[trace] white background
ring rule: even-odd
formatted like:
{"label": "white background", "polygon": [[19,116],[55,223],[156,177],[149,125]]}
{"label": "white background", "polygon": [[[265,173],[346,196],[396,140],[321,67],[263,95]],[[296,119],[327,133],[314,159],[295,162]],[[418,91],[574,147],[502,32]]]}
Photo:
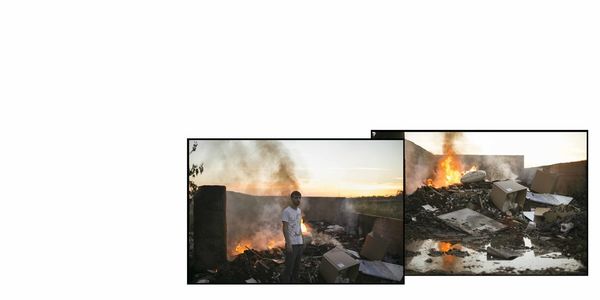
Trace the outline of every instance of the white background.
{"label": "white background", "polygon": [[[22,1],[0,1],[0,299],[60,298],[65,299],[133,298],[138,299],[310,299],[425,298],[496,299],[519,298],[568,298],[597,290],[592,283],[597,274],[597,231],[594,180],[598,167],[594,154],[597,147],[597,109],[592,108],[600,95],[599,5],[597,1],[326,1]],[[186,172],[186,137],[369,137],[370,129],[590,129],[590,277],[408,277],[404,286],[186,286]]]}

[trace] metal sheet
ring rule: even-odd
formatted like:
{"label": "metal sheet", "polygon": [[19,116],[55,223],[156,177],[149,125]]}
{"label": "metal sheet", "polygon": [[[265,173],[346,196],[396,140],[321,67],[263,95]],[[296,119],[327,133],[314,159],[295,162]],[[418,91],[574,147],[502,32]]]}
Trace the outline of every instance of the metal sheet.
{"label": "metal sheet", "polygon": [[465,208],[460,210],[438,216],[439,220],[440,219],[450,226],[468,233],[472,235],[478,235],[497,231],[505,228],[506,226],[501,223],[468,208]]}
{"label": "metal sheet", "polygon": [[394,264],[387,263],[380,261],[372,261],[362,260],[360,263],[359,272],[367,275],[390,280],[397,281],[401,281],[403,277],[404,273],[403,266]]}

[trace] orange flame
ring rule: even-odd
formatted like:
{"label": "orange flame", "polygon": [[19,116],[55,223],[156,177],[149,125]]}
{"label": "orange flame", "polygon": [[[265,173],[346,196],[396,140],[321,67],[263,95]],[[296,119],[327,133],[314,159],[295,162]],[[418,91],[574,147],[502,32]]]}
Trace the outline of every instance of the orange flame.
{"label": "orange flame", "polygon": [[444,252],[444,256],[443,254],[442,258],[443,269],[448,270],[454,269],[454,268],[458,261],[457,262],[457,257],[453,255],[447,255],[447,252],[453,249],[459,250],[463,247],[459,244],[453,244],[449,242],[440,242],[442,241],[438,242],[438,247],[439,251]]}
{"label": "orange flame", "polygon": [[243,240],[239,242],[231,252],[231,256],[236,256],[240,254],[244,253],[245,250],[247,250],[246,247],[251,248],[252,244],[250,241],[246,240]]}
{"label": "orange flame", "polygon": [[[282,233],[278,232],[274,232],[269,230],[263,231],[257,231],[251,236],[246,237],[235,244],[235,246],[230,246],[228,252],[228,256],[230,260],[246,251],[248,248],[260,251],[263,250],[269,250],[285,246],[285,241]],[[309,225],[305,224],[303,218],[301,221],[301,230],[303,235],[310,235],[311,229]]]}
{"label": "orange flame", "polygon": [[303,218],[301,221],[301,231],[304,235],[304,233],[308,233],[309,232],[308,227],[304,222]]}
{"label": "orange flame", "polygon": [[439,243],[438,241],[438,247],[439,251],[443,252],[447,252],[452,248],[452,244],[449,242],[444,242],[440,241]]}
{"label": "orange flame", "polygon": [[460,183],[462,176],[471,171],[476,171],[477,167],[474,165],[468,170],[465,171],[460,160],[452,148],[453,147],[448,147],[446,152],[442,158],[438,162],[436,167],[434,179],[430,178],[426,180],[425,185],[434,187],[438,188]]}

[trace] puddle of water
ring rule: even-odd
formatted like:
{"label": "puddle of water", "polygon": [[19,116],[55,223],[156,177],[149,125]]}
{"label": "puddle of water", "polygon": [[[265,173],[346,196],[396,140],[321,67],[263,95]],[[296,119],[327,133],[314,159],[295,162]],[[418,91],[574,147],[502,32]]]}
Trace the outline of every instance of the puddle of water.
{"label": "puddle of water", "polygon": [[[459,244],[451,244],[446,242],[429,239],[427,240],[417,241],[413,242],[407,246],[407,250],[421,253],[418,255],[407,259],[407,270],[420,273],[431,272],[474,274],[518,274],[523,271],[539,271],[549,269],[561,269],[561,272],[567,273],[576,271],[583,266],[580,262],[572,258],[563,257],[560,252],[545,253],[536,257],[534,249],[528,249],[517,251],[522,255],[512,260],[488,260],[487,253],[484,249],[490,245],[485,245],[480,251],[468,248]],[[453,255],[442,254],[441,256],[430,256],[429,252],[432,248],[438,251],[446,252],[450,249],[454,249],[469,253],[468,256],[461,257]],[[535,248],[529,239],[524,238],[524,242],[527,246],[531,245]],[[428,263],[427,259],[431,259]]]}

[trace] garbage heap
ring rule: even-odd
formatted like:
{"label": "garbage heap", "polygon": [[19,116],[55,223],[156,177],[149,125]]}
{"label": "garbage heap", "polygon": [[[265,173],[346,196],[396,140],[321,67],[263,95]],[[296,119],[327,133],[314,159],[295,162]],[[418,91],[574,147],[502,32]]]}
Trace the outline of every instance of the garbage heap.
{"label": "garbage heap", "polygon": [[[360,238],[353,234],[347,233],[345,228],[341,226],[324,222],[308,222],[313,230],[312,235],[304,250],[296,283],[358,283],[362,282],[383,283],[403,283],[403,270],[401,265],[400,257],[391,256],[386,254],[386,241],[380,237],[376,237],[371,233],[364,238]],[[274,248],[269,250],[259,251],[252,249],[247,249],[232,260],[222,264],[214,269],[208,269],[194,274],[193,283],[278,283],[285,267],[285,256],[283,248]],[[377,260],[371,261],[364,256],[379,258]]]}
{"label": "garbage heap", "polygon": [[[405,204],[406,218],[405,234],[407,242],[430,239],[461,243],[472,248],[487,251],[488,255],[509,259],[517,258],[519,248],[532,246],[523,244],[523,237],[527,237],[538,250],[551,251],[560,251],[563,255],[580,260],[587,270],[587,222],[588,218],[587,199],[587,189],[575,195],[564,196],[553,193],[553,185],[556,179],[540,170],[536,173],[531,186],[517,180],[507,180],[490,182],[484,180],[453,185],[441,188],[436,188],[426,185],[419,188],[412,194],[407,196]],[[411,257],[417,254],[407,251],[406,256]],[[481,248],[485,245],[489,245],[486,250]]]}

